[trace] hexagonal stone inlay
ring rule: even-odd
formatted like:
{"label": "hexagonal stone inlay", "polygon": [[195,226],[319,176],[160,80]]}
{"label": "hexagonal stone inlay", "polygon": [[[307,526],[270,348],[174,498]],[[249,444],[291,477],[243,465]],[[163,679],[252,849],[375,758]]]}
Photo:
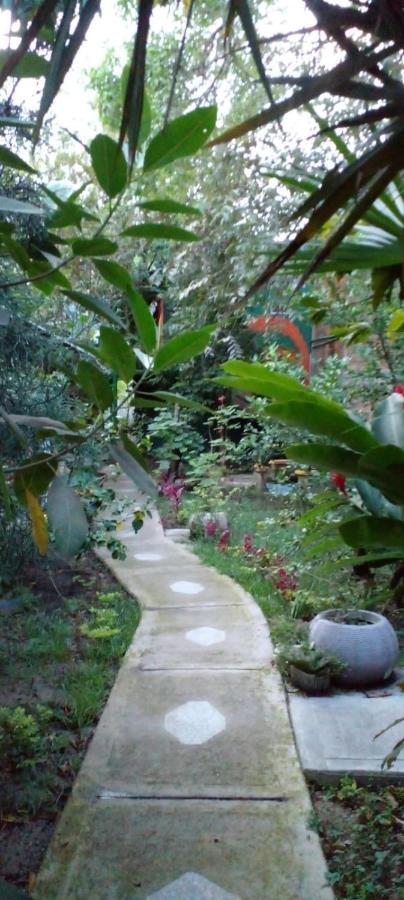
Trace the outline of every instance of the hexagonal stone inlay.
{"label": "hexagonal stone inlay", "polygon": [[238,896],[229,893],[223,890],[217,885],[197,873],[190,872],[184,874],[179,878],[148,897],[148,900],[241,900]]}
{"label": "hexagonal stone inlay", "polygon": [[196,582],[186,581],[176,581],[169,586],[171,590],[176,593],[186,594],[190,594],[194,595],[199,593],[204,590],[204,586]]}
{"label": "hexagonal stone inlay", "polygon": [[164,727],[170,733],[181,743],[187,745],[199,745],[206,742],[226,728],[226,719],[209,701],[190,701],[172,710],[165,716]]}
{"label": "hexagonal stone inlay", "polygon": [[226,637],[226,632],[222,630],[211,627],[200,627],[186,632],[186,639],[202,646],[210,646],[225,641]]}

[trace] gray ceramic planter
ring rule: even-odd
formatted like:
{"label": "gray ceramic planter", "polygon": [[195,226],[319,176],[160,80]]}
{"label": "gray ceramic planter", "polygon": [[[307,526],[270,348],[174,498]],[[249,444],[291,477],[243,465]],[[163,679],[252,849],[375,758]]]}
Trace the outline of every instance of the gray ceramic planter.
{"label": "gray ceramic planter", "polygon": [[398,658],[399,651],[398,640],[394,629],[385,617],[377,613],[364,610],[353,610],[345,611],[345,615],[350,614],[363,620],[363,624],[354,624],[335,621],[341,614],[341,610],[327,610],[318,614],[313,620],[310,626],[310,639],[317,648],[330,652],[346,663],[346,668],[334,678],[337,683],[349,687],[363,686],[380,683],[389,676]]}

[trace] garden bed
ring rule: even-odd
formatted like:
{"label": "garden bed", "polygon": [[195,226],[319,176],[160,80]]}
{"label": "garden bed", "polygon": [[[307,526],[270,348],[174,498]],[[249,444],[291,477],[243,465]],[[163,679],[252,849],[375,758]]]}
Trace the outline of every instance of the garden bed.
{"label": "garden bed", "polygon": [[[12,598],[20,603],[0,612],[1,630],[0,653],[0,736],[1,773],[0,778],[0,878],[29,892],[53,832],[57,819],[65,804],[124,655],[139,621],[140,616],[138,603],[127,594],[93,555],[89,553],[71,566],[53,568],[51,572],[41,568],[27,568],[18,592],[14,589]],[[0,896],[5,896],[6,887],[0,883]]]}

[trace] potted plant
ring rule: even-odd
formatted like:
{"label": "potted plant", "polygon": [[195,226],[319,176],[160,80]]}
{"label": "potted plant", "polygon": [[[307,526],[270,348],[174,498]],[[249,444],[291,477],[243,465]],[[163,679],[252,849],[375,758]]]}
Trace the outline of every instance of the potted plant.
{"label": "potted plant", "polygon": [[344,665],[338,658],[331,654],[317,649],[311,645],[300,644],[284,651],[282,655],[289,678],[293,685],[306,692],[311,694],[324,693],[329,689],[332,677],[343,669]]}
{"label": "potted plant", "polygon": [[319,651],[336,654],[345,664],[344,670],[337,674],[337,679],[340,684],[348,687],[363,686],[382,682],[390,676],[399,654],[399,646],[396,633],[386,617],[375,612],[359,609],[330,609],[318,613],[312,621],[309,632],[311,641]]}

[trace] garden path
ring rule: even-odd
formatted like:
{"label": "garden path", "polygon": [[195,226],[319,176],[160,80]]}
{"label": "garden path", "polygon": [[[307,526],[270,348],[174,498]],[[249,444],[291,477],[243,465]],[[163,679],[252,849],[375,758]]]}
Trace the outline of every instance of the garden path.
{"label": "garden path", "polygon": [[[99,554],[128,591],[138,598],[143,608],[142,621],[126,656],[36,884],[34,896],[38,900],[90,900],[270,900],[332,900],[332,891],[325,885],[325,863],[317,835],[306,827],[311,805],[297,756],[280,678],[272,663],[272,647],[265,619],[252,599],[235,583],[199,562],[187,549],[166,539],[155,513],[135,537],[128,519],[119,535],[128,548],[126,561],[113,560],[104,550]],[[137,496],[132,483],[122,476],[113,488],[121,496]]]}

